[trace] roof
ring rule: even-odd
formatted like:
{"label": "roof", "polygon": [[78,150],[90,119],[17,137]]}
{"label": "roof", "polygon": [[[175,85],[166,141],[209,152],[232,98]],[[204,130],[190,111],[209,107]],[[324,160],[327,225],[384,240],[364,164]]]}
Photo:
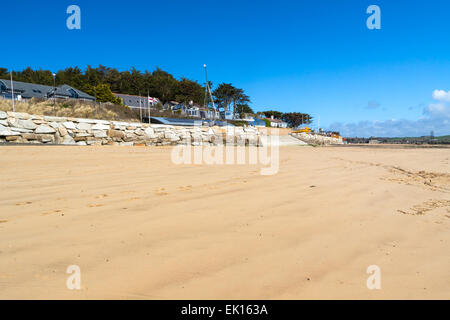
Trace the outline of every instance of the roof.
{"label": "roof", "polygon": [[235,126],[231,124],[224,121],[214,120],[201,120],[189,119],[175,118],[155,117],[151,116],[151,122],[160,124],[178,126],[200,126],[205,123],[209,123],[210,125],[225,126]]}
{"label": "roof", "polygon": [[265,121],[261,119],[257,118],[254,118],[254,120],[249,122],[253,122],[255,124],[265,124]]}
{"label": "roof", "polygon": [[[44,99],[48,98],[53,95],[54,87],[45,85],[15,81],[13,81],[14,88],[14,92],[21,95],[25,98],[40,98]],[[64,84],[65,85],[58,86],[56,90],[56,97],[78,98],[83,99],[94,100],[94,97],[87,94],[68,85]],[[9,80],[0,79],[0,82],[3,83],[6,88],[6,90],[11,91],[11,81]]]}
{"label": "roof", "polygon": [[148,97],[147,97],[132,95],[115,93],[113,94],[117,97],[123,98],[122,99],[124,104],[130,107],[143,107],[147,108],[148,106]]}
{"label": "roof", "polygon": [[158,117],[153,117],[152,115],[152,124],[154,119],[157,123],[161,124],[170,125],[186,126],[190,126],[201,125],[203,121],[199,120],[189,119],[170,118]]}
{"label": "roof", "polygon": [[216,110],[212,108],[198,107],[200,111],[207,111],[212,112],[216,111]]}
{"label": "roof", "polygon": [[274,119],[268,118],[267,120],[271,121],[269,122],[281,123],[285,123],[285,122],[279,119]]}
{"label": "roof", "polygon": [[[17,81],[13,81],[14,89],[13,87],[14,91],[26,98],[29,97],[43,98],[43,99],[47,98],[47,94],[55,88],[49,86],[22,82]],[[5,86],[8,91],[11,91],[11,80],[6,80],[0,79],[0,80]]]}
{"label": "roof", "polygon": [[92,100],[96,99],[92,96],[79,90],[72,87],[68,85],[64,84],[65,85],[58,86],[56,92],[56,96],[61,96],[74,97],[72,92],[70,91],[72,90],[79,96],[75,98]]}

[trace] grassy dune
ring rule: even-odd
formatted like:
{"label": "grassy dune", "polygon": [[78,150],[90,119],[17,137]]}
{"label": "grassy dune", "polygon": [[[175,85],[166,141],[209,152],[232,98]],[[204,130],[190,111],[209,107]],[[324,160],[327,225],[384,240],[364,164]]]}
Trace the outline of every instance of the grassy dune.
{"label": "grassy dune", "polygon": [[[95,118],[95,113],[94,104],[86,101],[62,100],[56,100],[56,116],[82,118]],[[97,118],[107,120],[135,121],[139,118],[139,114],[135,111],[131,110],[129,107],[102,103],[104,104],[97,104]],[[55,116],[55,110],[53,100],[44,100],[32,99],[28,101],[16,101],[15,106],[15,112],[25,112],[29,114]],[[12,101],[8,100],[0,99],[0,111],[13,111],[12,105]]]}

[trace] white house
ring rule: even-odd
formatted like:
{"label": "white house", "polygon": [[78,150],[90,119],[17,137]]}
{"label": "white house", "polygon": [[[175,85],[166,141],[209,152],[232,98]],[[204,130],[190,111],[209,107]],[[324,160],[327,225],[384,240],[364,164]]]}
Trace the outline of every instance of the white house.
{"label": "white house", "polygon": [[279,119],[275,119],[272,115],[270,119],[267,119],[270,121],[271,127],[280,128],[287,128],[288,126],[289,125],[285,122]]}

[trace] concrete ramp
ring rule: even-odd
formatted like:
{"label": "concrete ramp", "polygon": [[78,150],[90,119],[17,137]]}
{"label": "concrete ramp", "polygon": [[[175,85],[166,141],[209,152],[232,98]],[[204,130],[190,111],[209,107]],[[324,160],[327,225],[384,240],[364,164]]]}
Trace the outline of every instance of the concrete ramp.
{"label": "concrete ramp", "polygon": [[[279,142],[279,146],[301,146],[308,145],[307,143],[303,141],[293,137],[289,135],[280,135],[279,137],[278,135]],[[270,146],[273,140],[269,137],[271,136],[263,135],[261,137],[261,141],[263,146]]]}

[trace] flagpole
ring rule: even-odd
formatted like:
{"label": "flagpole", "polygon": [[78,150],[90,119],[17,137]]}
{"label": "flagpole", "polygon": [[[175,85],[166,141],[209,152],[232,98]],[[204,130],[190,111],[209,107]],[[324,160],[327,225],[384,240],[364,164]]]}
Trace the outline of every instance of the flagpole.
{"label": "flagpole", "polygon": [[149,88],[148,91],[148,110],[149,120],[149,124],[151,124],[151,112],[150,101],[149,92]]}
{"label": "flagpole", "polygon": [[13,112],[15,112],[15,107],[14,92],[14,87],[13,82],[12,71],[10,72],[11,82],[11,86],[12,102]]}
{"label": "flagpole", "polygon": [[142,111],[141,100],[140,91],[139,93],[139,103],[140,117],[140,121],[142,124]]}

